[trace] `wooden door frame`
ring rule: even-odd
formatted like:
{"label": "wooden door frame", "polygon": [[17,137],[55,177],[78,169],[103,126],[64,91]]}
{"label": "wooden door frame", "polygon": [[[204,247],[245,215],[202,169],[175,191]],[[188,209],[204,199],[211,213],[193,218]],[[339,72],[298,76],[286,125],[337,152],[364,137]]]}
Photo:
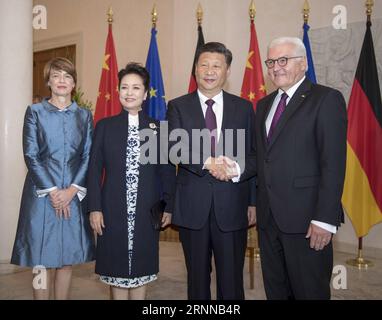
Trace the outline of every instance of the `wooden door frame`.
{"label": "wooden door frame", "polygon": [[63,36],[46,39],[38,41],[34,41],[33,46],[33,52],[35,52],[57,48],[72,45],[76,45],[76,60],[77,82],[76,87],[82,87],[83,53],[83,32],[78,32],[80,33],[76,33]]}

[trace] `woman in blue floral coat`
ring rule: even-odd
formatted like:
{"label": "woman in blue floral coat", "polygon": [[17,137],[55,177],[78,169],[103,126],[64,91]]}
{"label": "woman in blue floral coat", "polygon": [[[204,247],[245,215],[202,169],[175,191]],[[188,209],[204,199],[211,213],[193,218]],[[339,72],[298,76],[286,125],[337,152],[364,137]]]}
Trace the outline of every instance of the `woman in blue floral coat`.
{"label": "woman in blue floral coat", "polygon": [[[169,164],[160,164],[159,121],[152,119],[142,111],[142,105],[147,96],[149,87],[149,72],[137,63],[131,63],[119,72],[119,98],[123,109],[119,115],[103,119],[97,123],[95,131],[89,167],[88,179],[90,220],[92,228],[97,232],[96,272],[106,284],[110,285],[113,299],[145,299],[147,284],[157,279],[159,264],[159,231],[154,228],[150,214],[151,208],[156,205],[161,198],[166,202],[165,212],[163,216],[162,228],[170,223],[173,204],[173,194],[175,187],[175,167]],[[143,150],[148,151],[148,155]]]}

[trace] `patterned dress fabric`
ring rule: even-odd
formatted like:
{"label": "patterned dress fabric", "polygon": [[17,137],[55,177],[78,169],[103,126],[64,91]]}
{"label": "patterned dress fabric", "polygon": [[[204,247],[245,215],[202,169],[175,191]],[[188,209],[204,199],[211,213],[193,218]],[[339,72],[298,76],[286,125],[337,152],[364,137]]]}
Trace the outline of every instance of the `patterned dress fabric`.
{"label": "patterned dress fabric", "polygon": [[[128,135],[126,153],[126,198],[127,204],[128,240],[129,273],[131,273],[132,264],[134,263],[134,238],[136,210],[137,199],[139,178],[140,139],[139,136],[138,115],[136,117],[129,115],[129,120]],[[130,288],[139,287],[157,279],[157,274],[133,278],[124,278],[105,276],[101,276],[100,280],[110,285],[119,287]]]}

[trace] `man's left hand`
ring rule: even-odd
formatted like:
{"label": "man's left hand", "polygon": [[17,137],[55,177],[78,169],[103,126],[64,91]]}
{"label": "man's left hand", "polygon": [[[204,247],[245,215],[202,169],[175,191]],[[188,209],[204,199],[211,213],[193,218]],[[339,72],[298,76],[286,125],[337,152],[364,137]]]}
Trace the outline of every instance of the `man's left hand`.
{"label": "man's left hand", "polygon": [[256,225],[257,218],[256,217],[256,206],[249,206],[247,211],[248,217],[248,223],[249,227]]}
{"label": "man's left hand", "polygon": [[163,213],[161,228],[165,228],[167,226],[171,224],[172,214],[167,212],[165,212]]}
{"label": "man's left hand", "polygon": [[216,178],[217,179],[223,181],[228,181],[237,176],[238,176],[237,170],[236,169],[236,165],[234,161],[225,156],[219,156],[219,157],[215,159],[215,161],[211,167],[209,169],[210,174]]}
{"label": "man's left hand", "polygon": [[308,229],[307,233],[306,238],[310,238],[310,246],[311,248],[316,250],[317,251],[321,250],[327,245],[331,242],[332,233],[316,225],[311,223]]}

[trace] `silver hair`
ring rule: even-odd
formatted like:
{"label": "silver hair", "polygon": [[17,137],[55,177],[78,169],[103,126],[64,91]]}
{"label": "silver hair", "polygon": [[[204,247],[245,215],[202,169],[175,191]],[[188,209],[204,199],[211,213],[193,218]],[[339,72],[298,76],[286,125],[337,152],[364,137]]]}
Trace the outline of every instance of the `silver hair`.
{"label": "silver hair", "polygon": [[[297,56],[301,56],[306,57],[306,49],[304,44],[300,38],[294,37],[280,37],[271,41],[269,45],[268,44],[267,53],[272,48],[279,45],[290,44],[294,45],[295,49],[295,50],[294,54]],[[308,69],[308,65],[306,65],[306,72]]]}
{"label": "silver hair", "polygon": [[295,53],[293,54],[304,56],[306,56],[306,49],[304,44],[300,38],[294,37],[280,37],[271,41],[269,45],[268,46],[268,52],[269,50],[269,49],[279,45],[287,44],[291,44],[295,46]]}

